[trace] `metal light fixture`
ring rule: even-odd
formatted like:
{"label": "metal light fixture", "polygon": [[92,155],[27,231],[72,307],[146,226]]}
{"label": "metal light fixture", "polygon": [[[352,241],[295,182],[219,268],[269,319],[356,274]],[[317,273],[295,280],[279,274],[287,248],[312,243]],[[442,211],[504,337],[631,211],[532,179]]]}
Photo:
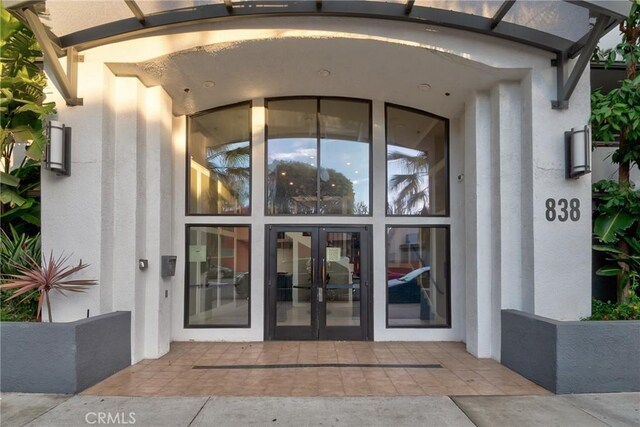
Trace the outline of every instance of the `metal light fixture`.
{"label": "metal light fixture", "polygon": [[574,127],[571,131],[565,131],[565,155],[566,171],[565,175],[566,179],[574,179],[592,172],[591,171],[591,137],[590,128],[587,124],[583,129],[576,130]]}
{"label": "metal light fixture", "polygon": [[48,143],[46,147],[45,158],[45,168],[54,172],[58,175],[70,176],[71,158],[71,128],[66,126],[60,122],[56,121],[50,121],[47,125],[47,131]]}

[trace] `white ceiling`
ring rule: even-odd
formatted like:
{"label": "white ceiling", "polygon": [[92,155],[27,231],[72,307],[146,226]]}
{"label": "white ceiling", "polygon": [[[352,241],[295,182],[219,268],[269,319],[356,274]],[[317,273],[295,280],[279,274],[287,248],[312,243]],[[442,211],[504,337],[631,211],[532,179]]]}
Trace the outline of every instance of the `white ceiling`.
{"label": "white ceiling", "polygon": [[[464,101],[471,91],[487,89],[500,80],[515,80],[523,77],[523,69],[500,70],[459,57],[418,47],[401,46],[380,41],[339,38],[275,38],[212,45],[170,54],[138,64],[110,63],[110,68],[116,75],[137,76],[148,86],[161,85],[174,100],[173,109],[175,115],[189,114],[215,107],[256,98],[304,95],[341,96],[385,101],[418,108],[446,117],[454,117],[462,111]],[[425,82],[432,87],[423,91],[417,87]],[[320,75],[319,70],[330,70],[330,75],[326,77]],[[215,86],[208,88],[203,87],[203,82],[214,82]]]}

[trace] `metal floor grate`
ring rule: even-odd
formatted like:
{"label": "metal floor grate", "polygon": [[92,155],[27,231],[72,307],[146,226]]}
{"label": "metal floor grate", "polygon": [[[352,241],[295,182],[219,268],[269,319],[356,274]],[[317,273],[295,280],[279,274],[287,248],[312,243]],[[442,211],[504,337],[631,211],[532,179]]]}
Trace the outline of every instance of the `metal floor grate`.
{"label": "metal floor grate", "polygon": [[307,364],[285,364],[245,365],[195,365],[191,368],[200,370],[205,369],[276,369],[299,368],[384,368],[412,368],[435,369],[442,368],[441,364],[371,364],[349,363],[311,363]]}

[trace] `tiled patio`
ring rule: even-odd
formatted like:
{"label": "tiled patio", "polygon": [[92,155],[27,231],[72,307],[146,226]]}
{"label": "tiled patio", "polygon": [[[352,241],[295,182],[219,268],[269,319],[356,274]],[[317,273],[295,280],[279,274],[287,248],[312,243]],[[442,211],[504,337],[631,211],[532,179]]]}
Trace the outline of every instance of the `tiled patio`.
{"label": "tiled patio", "polygon": [[[443,342],[261,342],[254,343],[192,342],[173,342],[169,353],[158,360],[145,360],[118,373],[83,392],[86,395],[161,396],[310,396],[451,395],[542,395],[550,393],[491,359],[478,359],[466,352],[463,343]],[[361,365],[357,367],[350,366],[316,367],[264,367],[264,365],[297,365],[301,364]],[[442,367],[401,367],[400,365],[440,365]],[[383,367],[375,365],[399,365],[398,367]]]}

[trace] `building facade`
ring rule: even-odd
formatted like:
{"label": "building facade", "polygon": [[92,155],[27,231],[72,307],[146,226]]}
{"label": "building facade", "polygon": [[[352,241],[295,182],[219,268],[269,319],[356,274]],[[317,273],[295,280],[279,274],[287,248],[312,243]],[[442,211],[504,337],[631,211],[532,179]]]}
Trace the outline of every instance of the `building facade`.
{"label": "building facade", "polygon": [[[72,129],[71,177],[42,173],[43,250],[71,253],[91,265],[84,275],[98,279],[101,285],[83,294],[53,297],[54,321],[67,321],[117,310],[132,311],[133,359],[156,358],[167,352],[171,341],[316,339],[464,341],[472,355],[500,359],[500,310],[516,309],[560,320],[576,320],[591,313],[591,180],[565,178],[565,132],[589,124],[589,68],[581,68],[579,51],[623,16],[624,2],[586,2],[582,5],[560,2],[449,2],[277,2],[281,8],[310,6],[310,10],[273,11],[274,2],[226,2],[167,12],[161,2],[140,2],[139,31],[117,32],[134,20],[125,2],[86,9],[86,3],[48,1],[41,19],[81,59],[76,64],[78,106],[56,85],[48,96],[57,102],[57,119]],[[200,18],[157,24],[189,10],[200,10]]]}

